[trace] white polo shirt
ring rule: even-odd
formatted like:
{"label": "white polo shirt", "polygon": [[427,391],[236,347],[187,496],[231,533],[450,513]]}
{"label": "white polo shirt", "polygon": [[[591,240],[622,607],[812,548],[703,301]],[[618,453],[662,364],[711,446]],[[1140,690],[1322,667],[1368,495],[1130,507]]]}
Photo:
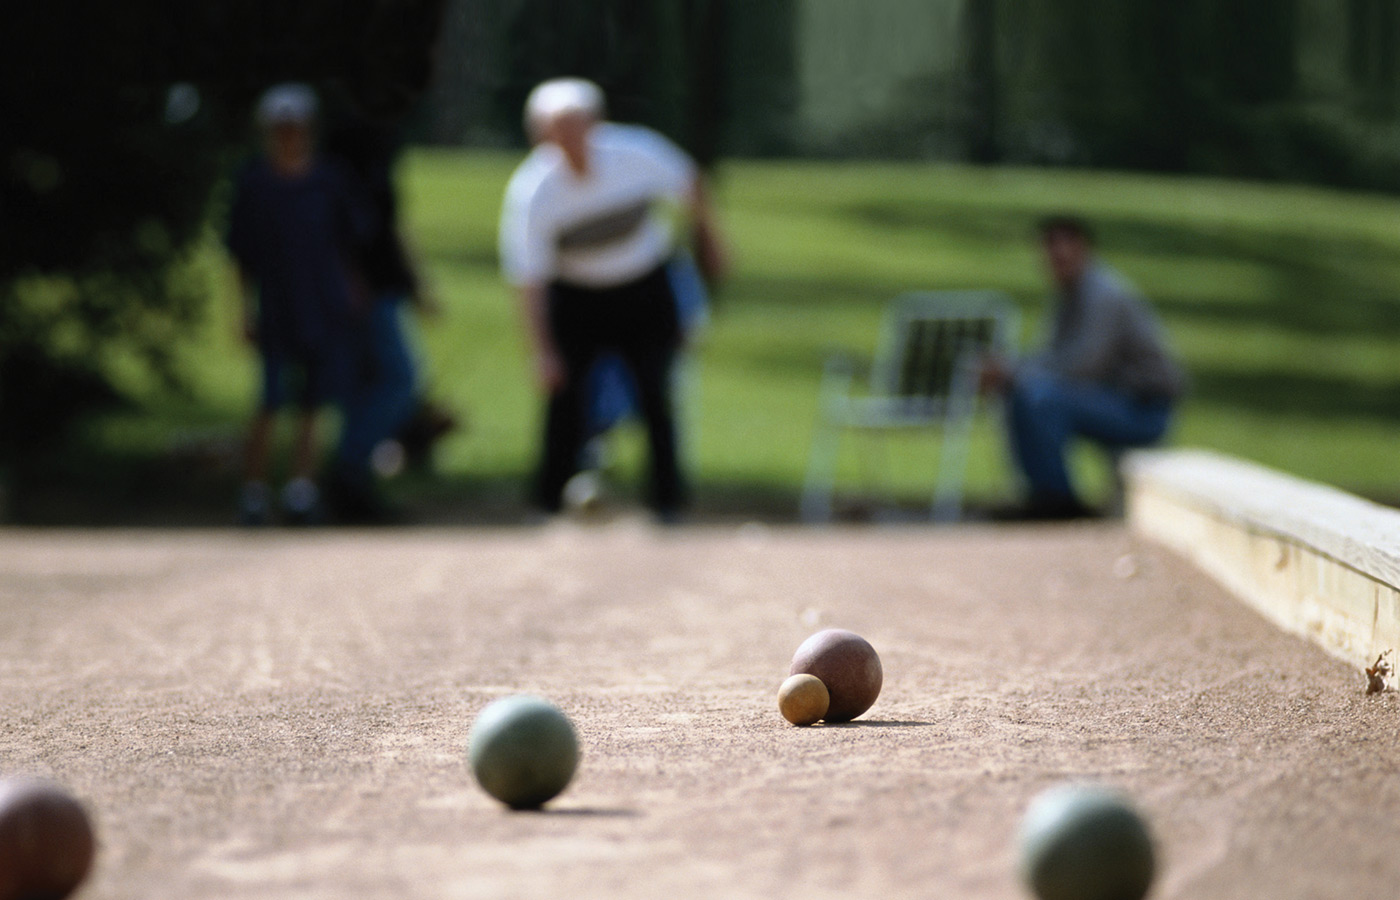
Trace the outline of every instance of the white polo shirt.
{"label": "white polo shirt", "polygon": [[501,262],[506,279],[516,286],[560,280],[588,288],[609,288],[634,281],[669,259],[675,240],[666,221],[656,210],[657,202],[682,200],[689,192],[698,173],[690,156],[660,134],[642,126],[600,123],[589,131],[589,172],[584,178],[574,174],[560,148],[548,143],[537,146],[514,173],[506,189],[499,234]]}

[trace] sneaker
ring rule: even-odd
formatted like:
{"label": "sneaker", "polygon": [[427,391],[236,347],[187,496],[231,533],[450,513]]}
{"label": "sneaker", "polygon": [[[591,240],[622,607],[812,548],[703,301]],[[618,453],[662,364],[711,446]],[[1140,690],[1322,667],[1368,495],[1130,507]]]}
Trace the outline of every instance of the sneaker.
{"label": "sneaker", "polygon": [[668,506],[654,510],[654,517],[657,524],[665,528],[677,527],[686,523],[686,513],[679,507]]}
{"label": "sneaker", "polygon": [[261,482],[248,482],[243,486],[238,506],[237,523],[246,527],[259,527],[269,524],[271,516],[268,485]]}
{"label": "sneaker", "polygon": [[386,439],[378,443],[374,448],[370,457],[370,467],[379,478],[392,478],[402,473],[406,466],[407,455],[402,444],[398,441],[393,439]]}
{"label": "sneaker", "polygon": [[409,420],[401,428],[396,436],[404,455],[405,468],[420,470],[430,467],[433,448],[441,439],[453,432],[465,428],[462,420],[431,402],[426,400],[421,402]]}
{"label": "sneaker", "polygon": [[562,494],[563,507],[571,513],[584,517],[595,515],[600,512],[604,498],[604,482],[599,472],[590,469],[582,471],[572,476],[565,485]]}
{"label": "sneaker", "polygon": [[1025,503],[994,508],[990,512],[991,520],[1001,522],[1042,522],[1069,521],[1103,517],[1100,512],[1084,505],[1072,497],[1061,497],[1041,496],[1032,498]]}
{"label": "sneaker", "polygon": [[362,474],[351,474],[337,468],[330,474],[327,489],[327,506],[337,524],[352,525],[382,525],[399,523],[403,518],[399,510],[389,503],[378,490],[372,478]]}
{"label": "sneaker", "polygon": [[284,486],[281,497],[283,514],[287,524],[296,526],[316,524],[320,521],[320,493],[315,483],[308,478],[298,476]]}

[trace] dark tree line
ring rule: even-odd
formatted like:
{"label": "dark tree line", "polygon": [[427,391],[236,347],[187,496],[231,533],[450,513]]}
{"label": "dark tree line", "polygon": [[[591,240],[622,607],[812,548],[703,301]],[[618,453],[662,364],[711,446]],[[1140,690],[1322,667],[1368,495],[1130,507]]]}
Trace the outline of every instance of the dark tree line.
{"label": "dark tree line", "polygon": [[[1184,0],[1171,4],[1113,2],[1109,0],[1029,0],[1013,5],[1004,3],[992,14],[987,0],[973,0],[967,5],[987,17],[1000,60],[992,69],[1007,95],[1019,99],[1019,106],[999,112],[1009,138],[992,155],[1017,157],[1034,156],[1038,148],[1015,143],[1015,131],[1048,121],[1065,129],[1073,139],[1077,162],[1177,171],[1211,167],[1202,153],[1223,157],[1246,153],[1242,129],[1255,113],[1287,103],[1294,98],[1299,40],[1295,0]],[[1034,65],[1019,65],[1009,58],[1014,52],[1035,60]]]}
{"label": "dark tree line", "polygon": [[[452,0],[445,75],[435,90],[427,136],[436,141],[520,145],[519,106],[532,84],[555,74],[585,74],[607,87],[617,116],[649,123],[674,136],[707,162],[721,155],[826,155],[957,158],[973,161],[1089,165],[1278,178],[1400,189],[1400,158],[1385,145],[1400,108],[1400,7],[1398,0],[1015,0],[878,0],[880,28],[924,21],[931,6],[946,11],[957,26],[930,36],[927,68],[884,83],[882,99],[870,102],[870,84],[886,78],[883,72],[850,71],[844,88],[867,105],[866,116],[847,122],[812,121],[812,76],[852,41],[900,43],[901,34],[813,35],[805,25],[818,7],[814,0]],[[821,78],[821,91],[842,90],[841,79]]]}
{"label": "dark tree line", "polygon": [[[450,9],[441,80],[432,99],[432,124],[426,136],[440,142],[523,143],[520,112],[528,90],[544,79],[566,75],[589,77],[606,89],[611,115],[619,119],[646,123],[668,134],[706,163],[736,149],[733,139],[761,144],[783,112],[782,102],[764,90],[765,85],[780,81],[786,90],[791,80],[792,0],[454,0]],[[763,39],[749,40],[757,31]]]}
{"label": "dark tree line", "polygon": [[[1390,139],[1400,113],[1400,3],[1391,0],[1183,0],[1169,4],[1115,0],[961,0],[958,69],[931,73],[925,86],[951,82],[955,89],[912,91],[890,113],[892,119],[914,121],[943,140],[890,144],[894,153],[908,155],[908,146],[936,146],[946,155],[981,162],[1021,162],[1087,165],[1279,179],[1388,190],[1400,190],[1400,151]],[[859,152],[879,152],[866,143]]]}
{"label": "dark tree line", "polygon": [[55,1],[9,7],[0,34],[0,367],[0,456],[37,452],[81,410],[111,400],[105,372],[115,358],[135,354],[169,377],[172,347],[204,306],[200,289],[181,277],[184,256],[207,222],[211,199],[232,158],[247,145],[250,103],[269,84],[289,78],[314,82],[337,103],[383,118],[401,116],[417,101],[428,82],[444,0],[324,0],[287,3],[268,0],[126,0],[117,4]]}
{"label": "dark tree line", "polygon": [[[134,0],[105,3],[53,0],[7,8],[0,38],[0,450],[33,447],[83,404],[104,400],[104,370],[113,356],[139,352],[159,372],[204,299],[181,275],[182,256],[207,223],[221,176],[246,144],[251,101],[271,82],[298,78],[318,85],[332,105],[395,121],[419,105],[418,134],[428,140],[521,146],[520,105],[534,83],[557,74],[586,75],[606,87],[616,117],[653,124],[709,163],[722,155],[822,154],[912,156],[1190,171],[1400,189],[1400,153],[1389,138],[1400,109],[1400,0],[879,0],[887,27],[903,3],[912,22],[934,7],[949,13],[948,53],[929,48],[927,69],[902,75],[862,117],[816,143],[806,113],[812,72],[828,64],[813,44],[807,0]],[[852,72],[852,97],[869,94],[867,72]],[[827,50],[853,36],[822,35]]]}

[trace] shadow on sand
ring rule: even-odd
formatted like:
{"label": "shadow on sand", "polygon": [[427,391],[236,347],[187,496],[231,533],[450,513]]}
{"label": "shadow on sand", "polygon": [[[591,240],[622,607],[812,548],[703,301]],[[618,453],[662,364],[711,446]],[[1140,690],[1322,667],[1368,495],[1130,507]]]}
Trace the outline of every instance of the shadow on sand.
{"label": "shadow on sand", "polygon": [[543,815],[555,817],[606,818],[637,818],[643,814],[634,809],[612,808],[582,807],[562,808],[546,808],[514,810],[518,812]]}
{"label": "shadow on sand", "polygon": [[934,722],[903,720],[872,720],[858,719],[853,721],[834,723],[823,722],[814,727],[835,728],[892,728],[925,727],[935,725]]}

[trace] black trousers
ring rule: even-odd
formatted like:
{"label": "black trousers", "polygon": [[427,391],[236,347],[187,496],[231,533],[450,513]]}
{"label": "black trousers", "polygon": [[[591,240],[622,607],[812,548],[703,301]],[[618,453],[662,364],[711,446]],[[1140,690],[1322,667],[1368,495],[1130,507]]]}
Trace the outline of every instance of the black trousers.
{"label": "black trousers", "polygon": [[636,281],[609,289],[591,289],[559,283],[551,285],[548,297],[548,320],[554,342],[566,369],[564,384],[548,398],[543,449],[534,500],[546,512],[560,509],[564,485],[577,472],[579,454],[585,438],[588,377],[596,361],[605,353],[615,353],[624,361],[633,376],[650,446],[650,504],[661,512],[678,510],[686,501],[686,487],[679,466],[677,440],[670,379],[680,340],[676,304],[663,266]]}

